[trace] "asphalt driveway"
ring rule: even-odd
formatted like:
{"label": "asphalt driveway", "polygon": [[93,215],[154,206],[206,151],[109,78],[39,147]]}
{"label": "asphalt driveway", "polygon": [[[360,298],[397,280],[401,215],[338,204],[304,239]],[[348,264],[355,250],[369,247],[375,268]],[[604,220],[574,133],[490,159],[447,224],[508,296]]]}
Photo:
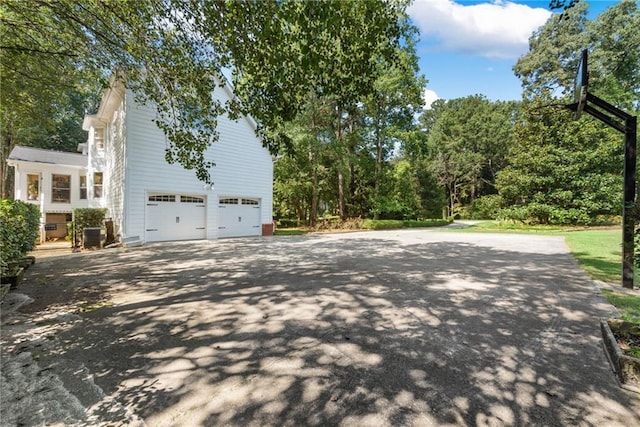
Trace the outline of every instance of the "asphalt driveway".
{"label": "asphalt driveway", "polygon": [[40,260],[2,304],[2,425],[63,425],[233,426],[342,425],[346,426],[449,425],[547,425],[640,426],[639,397],[619,388],[602,349],[598,320],[611,314],[613,309],[567,251],[563,238],[440,232],[432,230],[393,231],[158,244]]}

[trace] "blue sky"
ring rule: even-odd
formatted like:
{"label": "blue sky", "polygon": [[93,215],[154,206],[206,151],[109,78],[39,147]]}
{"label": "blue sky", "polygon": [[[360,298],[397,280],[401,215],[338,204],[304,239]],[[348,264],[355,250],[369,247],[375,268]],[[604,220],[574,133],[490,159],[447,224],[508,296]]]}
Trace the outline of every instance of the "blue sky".
{"label": "blue sky", "polygon": [[[500,0],[415,0],[408,13],[420,30],[420,42],[417,47],[421,71],[429,81],[424,97],[428,104],[438,98],[451,99],[481,93],[491,100],[519,100],[521,96],[521,85],[512,70],[517,58],[528,51],[528,39],[532,32],[544,24],[551,15],[549,0],[516,0],[512,1]],[[593,18],[618,1],[590,0],[589,19]]]}

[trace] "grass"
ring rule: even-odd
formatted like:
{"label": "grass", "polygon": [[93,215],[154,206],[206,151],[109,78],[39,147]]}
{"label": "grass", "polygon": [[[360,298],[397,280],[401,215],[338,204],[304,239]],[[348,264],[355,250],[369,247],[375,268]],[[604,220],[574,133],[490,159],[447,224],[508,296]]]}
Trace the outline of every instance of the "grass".
{"label": "grass", "polygon": [[620,311],[622,320],[636,323],[640,323],[640,297],[634,295],[630,295],[609,290],[602,290],[607,299]]}
{"label": "grass", "polygon": [[278,229],[274,230],[274,235],[279,236],[295,236],[307,234],[307,231],[305,230],[294,228],[289,228],[285,229]]}
{"label": "grass", "polygon": [[621,283],[621,266],[622,250],[621,246],[622,236],[621,230],[605,229],[594,229],[581,231],[560,233],[564,238],[571,252],[581,265],[592,278],[605,282],[616,283]]}

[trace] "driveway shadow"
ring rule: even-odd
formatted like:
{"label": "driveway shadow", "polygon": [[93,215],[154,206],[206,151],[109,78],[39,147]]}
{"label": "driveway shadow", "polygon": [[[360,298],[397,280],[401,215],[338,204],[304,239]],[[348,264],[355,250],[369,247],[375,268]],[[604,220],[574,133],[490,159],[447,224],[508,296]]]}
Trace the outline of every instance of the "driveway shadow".
{"label": "driveway shadow", "polygon": [[[42,356],[43,366],[64,359],[73,365],[86,367],[107,398],[118,402],[152,425],[376,425],[639,425],[638,401],[618,387],[600,345],[598,318],[609,315],[610,308],[571,256],[562,251],[526,251],[527,241],[511,250],[503,245],[482,244],[459,233],[443,242],[437,238],[405,240],[382,234],[248,239],[156,245],[84,257],[38,263],[29,276],[26,287],[39,310],[54,309],[39,292],[66,291],[69,298],[88,295],[81,321],[57,333],[58,349]],[[82,402],[86,406],[102,404],[88,395]]]}

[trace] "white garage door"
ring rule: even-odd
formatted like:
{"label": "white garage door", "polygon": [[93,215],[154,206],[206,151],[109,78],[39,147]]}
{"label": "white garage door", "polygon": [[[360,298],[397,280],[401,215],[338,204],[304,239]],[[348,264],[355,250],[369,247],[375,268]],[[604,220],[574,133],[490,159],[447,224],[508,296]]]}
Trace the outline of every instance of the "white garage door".
{"label": "white garage door", "polygon": [[221,197],[219,200],[219,237],[229,237],[258,236],[262,234],[261,225],[261,218],[260,199],[244,197]]}
{"label": "white garage door", "polygon": [[197,196],[173,194],[156,194],[147,194],[146,213],[146,241],[170,241],[202,239],[206,239],[206,200],[204,196]]}

